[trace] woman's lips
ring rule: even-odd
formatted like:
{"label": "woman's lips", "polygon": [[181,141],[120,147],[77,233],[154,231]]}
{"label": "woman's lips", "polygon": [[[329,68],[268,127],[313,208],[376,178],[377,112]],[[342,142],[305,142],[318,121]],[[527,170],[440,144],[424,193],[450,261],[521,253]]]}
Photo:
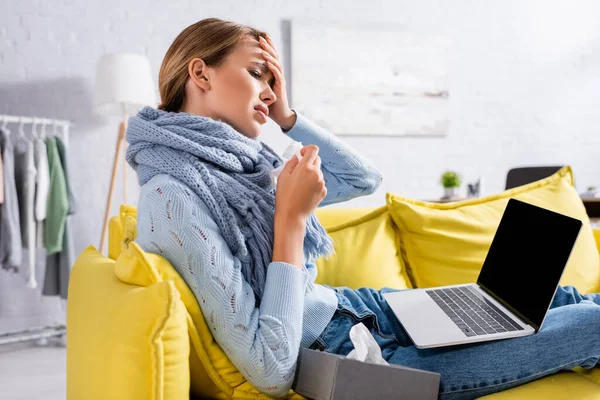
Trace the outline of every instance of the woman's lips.
{"label": "woman's lips", "polygon": [[259,110],[255,110],[259,117],[259,119],[263,122],[261,123],[266,123],[268,120],[267,116],[261,111]]}

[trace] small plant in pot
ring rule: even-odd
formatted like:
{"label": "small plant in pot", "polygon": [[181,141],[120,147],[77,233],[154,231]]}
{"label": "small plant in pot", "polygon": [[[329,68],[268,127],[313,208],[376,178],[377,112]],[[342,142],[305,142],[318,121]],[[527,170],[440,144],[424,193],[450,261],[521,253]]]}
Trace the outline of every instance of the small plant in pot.
{"label": "small plant in pot", "polygon": [[458,197],[458,189],[461,184],[461,179],[457,172],[451,171],[446,171],[442,174],[440,182],[444,189],[444,195],[441,200],[446,200],[456,198]]}

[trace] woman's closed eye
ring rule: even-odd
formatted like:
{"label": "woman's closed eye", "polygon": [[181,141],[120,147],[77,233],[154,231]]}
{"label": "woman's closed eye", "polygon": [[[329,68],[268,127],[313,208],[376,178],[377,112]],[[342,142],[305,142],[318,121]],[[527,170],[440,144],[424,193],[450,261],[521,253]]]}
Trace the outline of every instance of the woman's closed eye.
{"label": "woman's closed eye", "polygon": [[[263,76],[261,72],[256,70],[250,70],[249,72],[251,76],[258,80],[261,80]],[[274,79],[271,79],[268,83],[271,88],[272,88],[274,83]]]}

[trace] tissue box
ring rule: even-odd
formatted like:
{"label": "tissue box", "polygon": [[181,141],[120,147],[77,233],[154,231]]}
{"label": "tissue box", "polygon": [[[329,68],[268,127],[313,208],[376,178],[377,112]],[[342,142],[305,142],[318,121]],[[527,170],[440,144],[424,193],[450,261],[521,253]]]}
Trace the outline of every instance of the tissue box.
{"label": "tissue box", "polygon": [[296,371],[296,376],[292,388],[297,393],[315,400],[330,400],[397,399],[434,400],[438,398],[440,374],[394,365],[386,365],[367,363],[337,355],[305,348],[301,348]]}

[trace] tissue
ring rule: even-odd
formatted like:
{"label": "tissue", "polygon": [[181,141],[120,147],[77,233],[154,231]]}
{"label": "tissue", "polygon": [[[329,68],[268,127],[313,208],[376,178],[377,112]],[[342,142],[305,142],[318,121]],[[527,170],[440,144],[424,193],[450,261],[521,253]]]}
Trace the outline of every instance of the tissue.
{"label": "tissue", "polygon": [[301,150],[304,147],[302,143],[297,141],[293,141],[286,149],[281,157],[288,160],[291,159],[294,154],[298,157],[299,161],[302,159]]}
{"label": "tissue", "polygon": [[359,361],[377,364],[388,365],[390,364],[383,359],[380,348],[379,346],[370,332],[363,323],[357,323],[351,329],[349,335],[352,342],[355,348],[346,357],[350,359],[355,359]]}
{"label": "tissue", "polygon": [[282,156],[283,161],[284,161],[282,165],[270,171],[271,180],[274,187],[277,185],[277,178],[281,173],[286,163],[295,155],[296,155],[299,161],[303,158],[300,151],[303,147],[302,143],[297,141],[293,141],[285,150]]}

